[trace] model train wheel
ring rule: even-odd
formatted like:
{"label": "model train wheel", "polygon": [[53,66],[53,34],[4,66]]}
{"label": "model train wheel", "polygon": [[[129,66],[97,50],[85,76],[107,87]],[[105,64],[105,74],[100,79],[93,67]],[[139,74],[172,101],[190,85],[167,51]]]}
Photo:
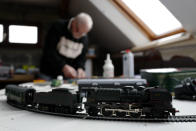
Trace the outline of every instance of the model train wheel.
{"label": "model train wheel", "polygon": [[113,112],[111,111],[109,111],[105,110],[109,108],[105,107],[103,109],[102,107],[102,112],[103,116],[112,116]]}
{"label": "model train wheel", "polygon": [[152,118],[152,114],[150,113],[146,113],[145,116],[147,118]]}
{"label": "model train wheel", "polygon": [[164,116],[164,112],[160,111],[157,110],[157,109],[153,109],[155,110],[152,110],[152,117],[157,118],[162,118]]}
{"label": "model train wheel", "polygon": [[119,117],[125,117],[126,116],[126,112],[116,112],[116,115]]}
{"label": "model train wheel", "polygon": [[49,109],[49,112],[55,112],[55,106],[51,105],[48,105]]}
{"label": "model train wheel", "polygon": [[63,110],[64,115],[65,114],[69,114],[70,113],[70,109],[68,107],[64,107]]}
{"label": "model train wheel", "polygon": [[130,113],[130,116],[136,118],[140,117],[141,115],[140,111],[139,113]]}
{"label": "model train wheel", "polygon": [[39,104],[38,109],[38,110],[43,111],[49,111],[49,107],[48,106],[43,104]]}
{"label": "model train wheel", "polygon": [[87,111],[90,116],[97,116],[98,113],[98,109],[95,107],[89,107],[88,111]]}
{"label": "model train wheel", "polygon": [[168,112],[163,112],[163,118],[168,118],[169,115],[170,117],[170,113]]}
{"label": "model train wheel", "polygon": [[71,114],[76,114],[77,110],[76,108],[73,108]]}

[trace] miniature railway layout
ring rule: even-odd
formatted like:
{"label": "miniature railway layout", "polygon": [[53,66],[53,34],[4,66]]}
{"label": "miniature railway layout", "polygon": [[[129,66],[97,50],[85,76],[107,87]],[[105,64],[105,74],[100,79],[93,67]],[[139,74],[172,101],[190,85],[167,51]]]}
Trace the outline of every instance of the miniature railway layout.
{"label": "miniature railway layout", "polygon": [[196,122],[196,115],[183,115],[179,116],[174,115],[179,111],[175,109],[172,104],[172,98],[171,94],[167,89],[158,87],[146,87],[146,81],[142,79],[114,79],[84,79],[78,81],[78,88],[73,89],[65,87],[57,87],[53,88],[49,87],[46,91],[36,89],[34,86],[30,87],[26,86],[14,85],[7,85],[5,91],[7,98],[7,103],[15,107],[25,110],[41,113],[61,116],[73,118],[86,119],[97,120],[120,121],[148,122]]}
{"label": "miniature railway layout", "polygon": [[73,118],[84,119],[96,120],[100,120],[117,121],[122,121],[139,122],[196,122],[196,115],[188,115],[174,116],[170,116],[167,118],[148,118],[142,117],[138,118],[122,117],[124,118],[116,117],[112,117],[96,116],[89,116],[85,113],[79,113],[74,115],[70,114],[57,113],[45,111],[43,111],[29,107],[25,107],[9,102],[8,103],[8,104],[17,108],[21,108],[19,109],[35,112],[45,114],[60,116],[65,117]]}

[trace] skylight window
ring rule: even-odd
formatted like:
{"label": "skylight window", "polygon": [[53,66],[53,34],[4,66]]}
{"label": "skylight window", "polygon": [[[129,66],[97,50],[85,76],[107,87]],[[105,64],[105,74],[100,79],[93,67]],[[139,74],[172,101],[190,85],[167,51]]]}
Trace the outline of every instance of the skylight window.
{"label": "skylight window", "polygon": [[32,44],[37,44],[38,40],[38,27],[36,26],[28,26],[14,25],[10,25],[9,28],[9,42],[12,43],[17,43]]}
{"label": "skylight window", "polygon": [[4,41],[3,40],[3,26],[4,25],[0,24],[0,42]]}
{"label": "skylight window", "polygon": [[143,30],[154,39],[162,38],[168,36],[182,32],[184,32],[182,25],[168,9],[158,0],[115,0],[116,3],[133,19],[134,19]]}

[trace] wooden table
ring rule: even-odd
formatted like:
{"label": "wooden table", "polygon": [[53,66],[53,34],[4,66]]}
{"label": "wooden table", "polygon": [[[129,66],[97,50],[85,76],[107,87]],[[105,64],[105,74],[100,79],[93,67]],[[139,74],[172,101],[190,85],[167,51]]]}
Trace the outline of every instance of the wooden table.
{"label": "wooden table", "polygon": [[21,83],[30,82],[34,80],[34,75],[30,74],[14,74],[12,78],[9,78],[4,80],[0,80],[0,89],[5,87],[5,85],[10,84],[17,84]]}

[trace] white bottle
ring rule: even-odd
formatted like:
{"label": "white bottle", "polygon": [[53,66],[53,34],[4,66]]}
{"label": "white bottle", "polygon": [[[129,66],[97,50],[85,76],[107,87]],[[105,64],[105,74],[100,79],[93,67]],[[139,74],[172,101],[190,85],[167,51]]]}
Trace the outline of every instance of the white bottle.
{"label": "white bottle", "polygon": [[61,85],[64,84],[63,76],[62,75],[58,75],[57,77],[57,81],[58,79],[61,83]]}
{"label": "white bottle", "polygon": [[127,51],[126,49],[123,55],[123,73],[124,77],[129,78],[134,78],[134,54],[128,49]]}
{"label": "white bottle", "polygon": [[111,78],[114,77],[114,67],[112,63],[112,60],[110,58],[110,54],[107,54],[107,60],[106,58],[105,63],[103,67],[103,77],[107,78]]}

